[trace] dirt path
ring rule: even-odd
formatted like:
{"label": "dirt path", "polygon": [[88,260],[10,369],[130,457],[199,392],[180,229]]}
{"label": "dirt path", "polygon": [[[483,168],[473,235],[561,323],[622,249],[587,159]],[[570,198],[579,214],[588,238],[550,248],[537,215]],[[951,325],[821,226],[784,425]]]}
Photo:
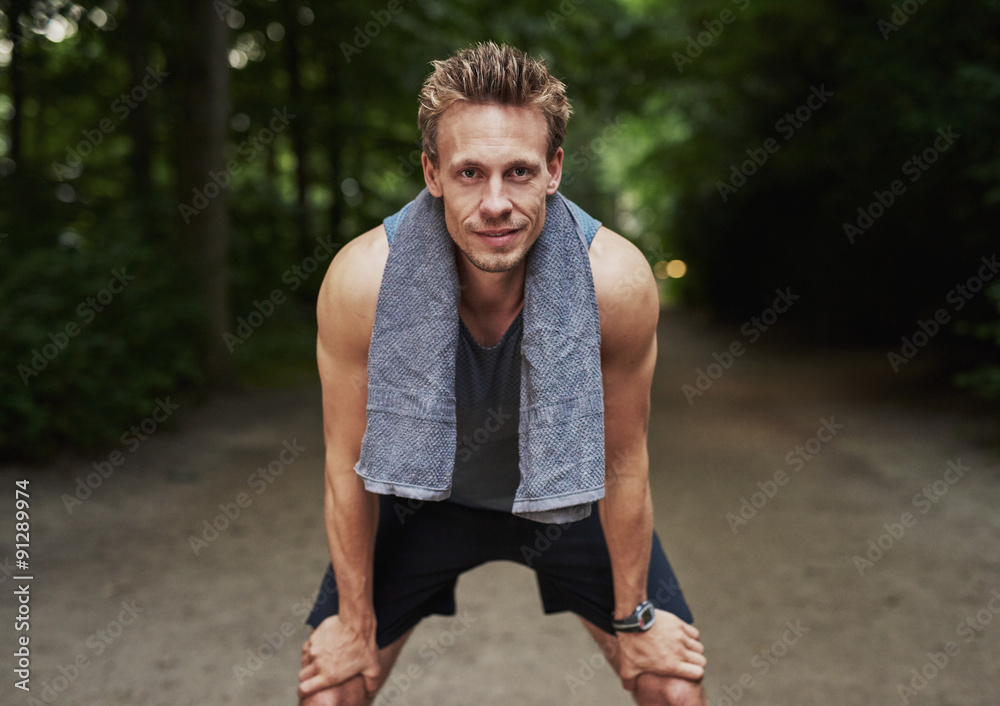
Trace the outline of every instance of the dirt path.
{"label": "dirt path", "polygon": [[[915,408],[881,353],[792,353],[773,348],[766,337],[745,352],[689,405],[681,388],[740,336],[737,330],[707,330],[675,314],[663,319],[650,444],[657,526],[709,648],[711,706],[766,704],[918,704],[980,705],[1000,703],[1000,585],[1000,462],[984,443],[990,429],[942,401]],[[159,706],[230,704],[293,705],[299,648],[308,630],[301,624],[327,560],[322,523],[322,441],[318,390],[250,391],[217,398],[201,409],[180,409],[181,426],[120,447],[122,463],[82,502],[65,502],[107,456],[72,460],[29,476],[32,508],[31,694],[13,688],[15,633],[6,627],[0,653],[0,703]],[[471,572],[459,584],[459,616],[426,620],[409,641],[382,704],[630,704],[576,619],[566,614],[543,619],[530,570],[496,563]],[[0,600],[5,623],[16,613],[11,565],[13,488],[23,469],[4,468],[0,480],[10,507],[1,513]]]}

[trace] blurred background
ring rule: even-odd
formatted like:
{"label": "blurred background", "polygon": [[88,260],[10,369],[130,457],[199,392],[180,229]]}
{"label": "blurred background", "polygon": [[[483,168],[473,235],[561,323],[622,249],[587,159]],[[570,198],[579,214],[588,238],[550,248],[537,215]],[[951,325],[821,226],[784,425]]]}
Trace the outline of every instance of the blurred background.
{"label": "blurred background", "polygon": [[[544,60],[572,99],[562,192],[641,248],[660,283],[663,304],[649,441],[656,525],[708,646],[711,706],[765,704],[1000,703],[996,616],[1000,609],[1000,467],[997,402],[1000,392],[1000,1],[558,0],[530,1],[0,0],[0,487],[30,494],[31,646],[32,686],[18,704],[292,704],[305,618],[328,560],[323,523],[323,435],[315,352],[315,297],[332,253],[412,199],[422,189],[416,97],[432,61],[479,40],[507,41]],[[571,615],[542,619],[533,578],[525,568],[490,564],[461,579],[458,618],[433,617],[418,627],[380,704],[628,704],[610,668]],[[5,617],[17,613],[12,505],[0,509],[0,601]],[[0,672],[14,667],[13,638],[0,649]]]}
{"label": "blurred background", "polygon": [[575,110],[567,137],[564,193],[640,246],[663,283],[664,301],[740,327],[771,305],[779,288],[798,297],[781,320],[780,334],[809,344],[881,346],[894,372],[918,354],[936,383],[995,398],[1000,390],[1000,288],[984,261],[995,255],[1000,193],[1000,2],[942,3],[608,0],[495,3],[425,0],[373,3],[218,0],[204,2],[5,0],[0,1],[0,336],[0,448],[5,457],[43,459],[66,449],[100,448],[163,393],[194,395],[239,384],[281,385],[313,380],[314,300],[331,250],[378,223],[422,189],[415,97],[432,61],[478,39],[506,40],[545,60],[568,87]]}

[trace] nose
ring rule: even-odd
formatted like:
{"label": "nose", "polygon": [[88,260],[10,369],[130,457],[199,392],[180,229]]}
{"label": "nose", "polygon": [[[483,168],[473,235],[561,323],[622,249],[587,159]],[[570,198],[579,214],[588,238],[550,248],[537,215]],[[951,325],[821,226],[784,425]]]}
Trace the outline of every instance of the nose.
{"label": "nose", "polygon": [[505,191],[504,180],[501,175],[495,175],[487,181],[484,187],[485,191],[480,204],[480,214],[485,219],[492,219],[507,220],[512,212],[513,205]]}

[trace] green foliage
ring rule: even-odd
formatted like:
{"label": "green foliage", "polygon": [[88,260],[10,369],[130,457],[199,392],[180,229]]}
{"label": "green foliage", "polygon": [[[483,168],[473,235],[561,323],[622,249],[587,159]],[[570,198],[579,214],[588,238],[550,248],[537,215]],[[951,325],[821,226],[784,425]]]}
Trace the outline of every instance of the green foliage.
{"label": "green foliage", "polygon": [[996,349],[991,356],[972,370],[956,375],[956,381],[959,386],[969,389],[981,397],[992,400],[1000,400],[1000,283],[996,283],[988,289],[987,293],[996,309],[997,315],[995,319],[972,327],[971,334],[977,338],[991,343]]}
{"label": "green foliage", "polygon": [[0,367],[9,373],[0,379],[0,447],[7,456],[36,459],[70,448],[93,449],[117,439],[123,432],[149,415],[159,395],[177,394],[185,387],[205,382],[198,361],[199,319],[197,299],[176,286],[184,277],[162,248],[142,244],[135,233],[120,232],[91,241],[71,231],[64,231],[61,241],[32,249],[14,262],[4,258],[0,282],[0,328],[4,333],[4,345],[0,350]]}
{"label": "green foliage", "polygon": [[[968,2],[959,13],[946,4],[927,3],[887,31],[878,23],[892,20],[895,6],[880,2],[719,2],[677,2],[679,36],[660,49],[644,47],[647,59],[631,63],[651,77],[640,118],[631,126],[632,146],[622,156],[618,174],[652,212],[652,222],[668,224],[672,249],[691,265],[683,282],[686,299],[736,323],[762,311],[777,287],[791,286],[802,297],[790,315],[800,333],[825,341],[897,342],[918,320],[942,305],[949,289],[972,274],[978,257],[993,253],[1000,169],[1000,96],[997,73],[1000,21],[995,2]],[[845,230],[897,179],[907,190],[852,243]],[[950,126],[961,136],[926,171],[904,174],[905,163],[924,152]],[[972,318],[987,315],[985,297],[971,303]],[[816,89],[833,93],[828,99],[807,104]],[[801,108],[806,120],[787,119]],[[777,151],[760,151],[769,138]]]}
{"label": "green foliage", "polygon": [[[881,1],[787,0],[591,0],[529,1],[419,0],[391,3],[212,2],[212,19],[229,27],[229,122],[223,150],[229,163],[220,188],[210,175],[193,174],[202,193],[212,190],[228,204],[228,301],[206,301],[202,280],[206,273],[181,206],[197,198],[185,174],[184,118],[205,109],[186,98],[191,5],[187,3],[55,3],[0,1],[0,36],[15,44],[0,44],[0,361],[7,375],[0,387],[0,446],[5,454],[36,455],[113,440],[143,415],[157,395],[212,384],[205,372],[212,311],[228,332],[276,290],[287,300],[224,360],[242,384],[296,384],[311,378],[315,299],[328,258],[301,278],[320,241],[341,244],[375,226],[421,190],[416,96],[433,60],[478,40],[507,41],[541,58],[567,85],[574,109],[565,146],[563,192],[640,246],[652,262],[675,257],[688,262],[688,276],[669,283],[686,301],[735,322],[759,313],[780,286],[801,295],[788,325],[817,340],[895,343],[973,273],[980,257],[993,254],[1000,188],[1000,10],[995,0],[974,0],[958,10],[944,3],[917,3],[918,11],[888,31],[895,5]],[[901,174],[901,166],[951,125],[961,138],[852,244],[843,229]],[[137,277],[25,386],[16,370],[70,323],[83,323],[77,311],[122,266]],[[724,199],[719,186],[770,138],[781,147]],[[979,294],[961,314],[986,340],[997,335],[991,301]],[[834,94],[788,135],[776,126],[823,86]],[[149,66],[166,74],[138,105],[121,107]],[[990,394],[999,375],[988,352],[983,369],[962,379]],[[295,117],[272,132],[275,110]]]}

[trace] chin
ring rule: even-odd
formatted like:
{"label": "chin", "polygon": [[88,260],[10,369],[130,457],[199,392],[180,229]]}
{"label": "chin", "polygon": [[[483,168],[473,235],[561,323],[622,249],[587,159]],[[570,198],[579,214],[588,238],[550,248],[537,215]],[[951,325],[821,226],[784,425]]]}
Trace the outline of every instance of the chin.
{"label": "chin", "polygon": [[507,272],[515,269],[523,262],[525,253],[519,252],[513,252],[504,254],[492,253],[470,253],[463,250],[465,257],[473,266],[482,271],[492,273],[498,273]]}

